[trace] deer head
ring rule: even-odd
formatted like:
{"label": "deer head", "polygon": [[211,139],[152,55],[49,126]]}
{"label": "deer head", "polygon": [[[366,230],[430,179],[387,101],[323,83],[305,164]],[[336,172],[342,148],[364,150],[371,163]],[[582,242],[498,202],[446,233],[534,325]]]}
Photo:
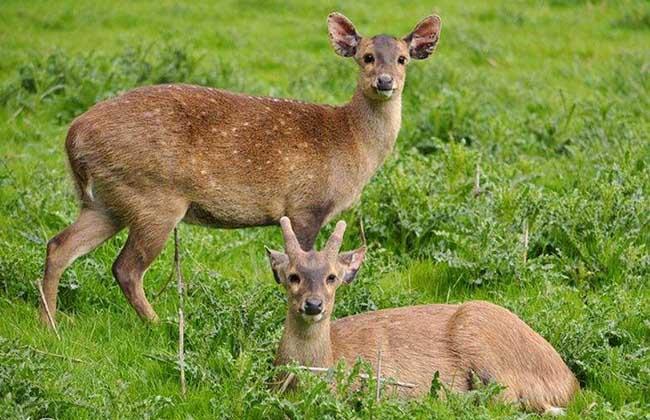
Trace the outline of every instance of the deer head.
{"label": "deer head", "polygon": [[321,251],[304,251],[300,246],[292,228],[289,218],[283,217],[280,221],[285,244],[285,253],[268,249],[267,253],[275,279],[278,283],[283,285],[288,295],[289,314],[307,323],[315,323],[329,318],[333,309],[336,289],[342,284],[346,284],[352,282],[363,261],[366,251],[365,247],[352,251],[339,253],[346,225],[345,221],[339,221],[333,233]]}
{"label": "deer head", "polygon": [[430,56],[434,50],[439,39],[441,28],[441,19],[435,15],[428,16],[417,24],[411,33],[402,38],[398,38],[387,35],[379,35],[369,38],[363,37],[359,34],[350,20],[343,15],[335,12],[328,15],[328,27],[330,41],[336,53],[344,57],[353,57],[360,68],[359,86],[366,97],[374,100],[381,101],[390,99],[395,93],[400,94],[403,89],[406,73],[406,67],[411,59],[424,59]]}

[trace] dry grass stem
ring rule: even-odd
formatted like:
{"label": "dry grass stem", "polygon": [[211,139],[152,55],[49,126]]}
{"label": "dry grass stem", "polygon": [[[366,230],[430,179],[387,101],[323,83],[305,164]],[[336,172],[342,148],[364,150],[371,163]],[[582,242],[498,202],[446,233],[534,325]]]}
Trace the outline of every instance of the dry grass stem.
{"label": "dry grass stem", "polygon": [[58,331],[56,324],[53,318],[43,292],[41,279],[36,281],[36,286],[39,292],[39,296],[42,304],[46,312],[48,323],[55,333],[56,337],[60,340],[61,338]]}

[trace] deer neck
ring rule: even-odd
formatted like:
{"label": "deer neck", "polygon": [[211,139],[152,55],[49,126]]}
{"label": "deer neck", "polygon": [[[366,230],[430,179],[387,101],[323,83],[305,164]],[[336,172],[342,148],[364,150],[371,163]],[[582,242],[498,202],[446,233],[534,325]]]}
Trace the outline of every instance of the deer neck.
{"label": "deer neck", "polygon": [[295,315],[290,313],[285,320],[284,329],[282,337],[276,357],[276,364],[284,364],[295,362],[305,366],[316,367],[330,367],[333,363],[333,357],[330,333],[330,322],[329,318],[316,323],[308,323]]}
{"label": "deer neck", "polygon": [[359,146],[361,154],[366,158],[366,169],[373,174],[393,150],[401,124],[401,92],[396,92],[390,99],[383,101],[378,101],[371,99],[364,95],[360,87],[358,87],[349,103],[343,107],[347,116],[350,129],[353,137]]}

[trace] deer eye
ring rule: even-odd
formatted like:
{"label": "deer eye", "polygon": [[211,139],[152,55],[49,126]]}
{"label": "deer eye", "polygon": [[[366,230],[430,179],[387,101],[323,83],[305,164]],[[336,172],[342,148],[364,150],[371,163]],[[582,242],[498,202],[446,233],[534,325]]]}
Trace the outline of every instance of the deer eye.
{"label": "deer eye", "polygon": [[332,284],[337,281],[337,276],[334,274],[330,274],[327,278],[326,280],[328,284]]}
{"label": "deer eye", "polygon": [[297,274],[290,274],[288,277],[288,281],[293,284],[299,284],[300,282],[300,276]]}
{"label": "deer eye", "polygon": [[402,65],[404,65],[406,62],[406,57],[404,56],[400,56],[398,59],[398,63]]}
{"label": "deer eye", "polygon": [[370,63],[374,62],[374,56],[372,54],[368,53],[363,56],[363,61],[366,63]]}

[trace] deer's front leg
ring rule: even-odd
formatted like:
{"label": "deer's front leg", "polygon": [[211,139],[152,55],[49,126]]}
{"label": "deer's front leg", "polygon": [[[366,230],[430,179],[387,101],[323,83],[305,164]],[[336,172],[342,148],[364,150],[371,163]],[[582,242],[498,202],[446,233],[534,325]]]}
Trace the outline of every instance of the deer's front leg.
{"label": "deer's front leg", "polygon": [[332,202],[324,202],[322,205],[310,207],[309,209],[295,212],[288,212],[287,216],[290,218],[297,238],[303,250],[306,251],[312,250],[319,232],[331,212],[332,206]]}
{"label": "deer's front leg", "polygon": [[316,239],[320,230],[322,221],[317,221],[313,219],[297,219],[291,218],[292,221],[295,220],[293,223],[294,230],[302,249],[306,251],[312,250]]}

